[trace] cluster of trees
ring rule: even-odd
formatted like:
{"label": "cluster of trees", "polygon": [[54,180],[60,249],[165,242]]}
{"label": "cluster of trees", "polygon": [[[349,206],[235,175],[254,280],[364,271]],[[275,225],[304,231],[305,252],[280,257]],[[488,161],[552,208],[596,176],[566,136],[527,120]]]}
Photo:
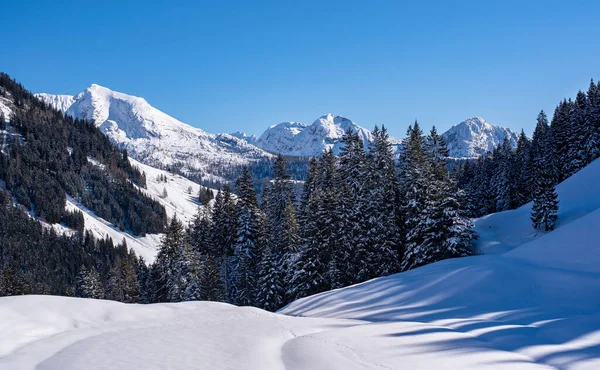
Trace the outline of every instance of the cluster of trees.
{"label": "cluster of trees", "polygon": [[537,118],[536,127],[531,140],[521,131],[516,148],[513,149],[507,139],[492,152],[474,161],[468,161],[459,166],[455,173],[459,185],[465,192],[470,217],[479,217],[489,213],[517,208],[533,200],[532,221],[534,227],[548,231],[553,229],[557,217],[558,203],[555,185],[572,175],[600,156],[600,87],[592,81],[586,93],[579,91],[574,101],[570,99],[563,101],[556,107],[550,125],[546,113],[541,111]]}
{"label": "cluster of trees", "polygon": [[[0,74],[0,95],[14,102],[11,117],[1,117],[0,122],[4,131],[2,150],[0,154],[0,180],[16,201],[37,217],[49,223],[63,222],[71,226],[81,227],[82,217],[74,217],[65,211],[66,199],[69,195],[99,216],[136,235],[161,232],[167,224],[166,213],[163,207],[134,186],[146,187],[145,175],[130,165],[126,151],[119,151],[101,131],[90,122],[73,118],[51,108],[39,100],[17,83],[4,74]],[[11,122],[5,123],[6,118]]]}
{"label": "cluster of trees", "polygon": [[447,154],[444,142],[434,129],[426,137],[416,122],[409,130],[409,138],[398,167],[385,129],[375,128],[373,141],[366,150],[358,135],[349,131],[345,134],[343,148],[338,156],[327,150],[319,159],[312,159],[301,196],[297,200],[286,160],[281,156],[277,157],[272,168],[273,178],[265,188],[259,203],[251,173],[246,168],[236,182],[235,196],[227,186],[217,194],[211,206],[202,208],[187,230],[175,217],[168,228],[155,263],[137,277],[142,287],[142,302],[168,302],[200,299],[222,301],[240,305],[252,305],[273,311],[290,301],[308,295],[413,268],[442,259],[470,255],[469,245],[475,235],[461,205],[462,193],[446,169],[445,158]]}
{"label": "cluster of trees", "polygon": [[0,296],[27,294],[45,294],[113,299],[128,302],[136,302],[136,291],[139,298],[139,286],[136,273],[137,265],[144,262],[138,260],[133,252],[129,251],[124,243],[115,247],[111,239],[97,240],[88,232],[77,231],[71,235],[58,235],[53,228],[46,227],[34,220],[13,204],[11,199],[4,190],[0,190]]}

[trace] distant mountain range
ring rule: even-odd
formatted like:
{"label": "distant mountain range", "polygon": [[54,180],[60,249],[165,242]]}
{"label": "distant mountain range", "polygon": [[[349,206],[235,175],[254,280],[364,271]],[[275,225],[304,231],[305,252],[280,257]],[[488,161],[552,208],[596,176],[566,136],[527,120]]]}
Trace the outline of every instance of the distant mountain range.
{"label": "distant mountain range", "polygon": [[[75,117],[94,121],[103,132],[120,146],[128,150],[129,155],[149,165],[157,166],[182,165],[183,169],[215,181],[228,180],[223,168],[234,165],[241,165],[268,158],[279,153],[289,156],[317,156],[330,147],[336,154],[341,147],[341,138],[347,129],[357,132],[366,145],[372,138],[371,131],[344,117],[326,113],[310,125],[298,122],[285,122],[271,126],[259,137],[239,132],[231,134],[212,134],[182,122],[151,106],[145,99],[113,91],[105,87],[93,84],[76,96],[41,93],[35,95],[55,108]],[[452,158],[474,158],[492,149],[508,137],[512,145],[516,146],[517,134],[509,129],[487,123],[483,118],[474,117],[455,125],[443,134]],[[391,138],[395,146],[401,145],[401,139]]]}
{"label": "distant mountain range", "polygon": [[[372,138],[371,131],[344,117],[334,115],[330,113],[322,116],[310,125],[298,122],[284,122],[270,127],[259,137],[239,132],[231,134],[272,153],[280,153],[292,156],[315,156],[330,148],[337,153],[341,147],[341,139],[344,133],[348,129],[359,134],[364,143],[365,147]],[[491,150],[502,142],[507,136],[513,148],[517,146],[518,134],[507,128],[491,125],[480,117],[473,117],[453,126],[447,131],[442,134],[448,146],[450,157],[455,158],[475,158]],[[392,145],[399,148],[402,144],[402,140],[391,137]]]}

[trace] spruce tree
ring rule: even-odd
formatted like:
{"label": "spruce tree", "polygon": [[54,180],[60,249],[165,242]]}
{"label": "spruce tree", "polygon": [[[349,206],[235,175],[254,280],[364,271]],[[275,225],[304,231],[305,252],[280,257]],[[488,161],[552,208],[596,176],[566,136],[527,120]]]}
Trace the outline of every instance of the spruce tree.
{"label": "spruce tree", "polygon": [[533,204],[531,214],[531,220],[535,229],[542,229],[546,231],[553,230],[557,218],[558,204],[558,198],[555,188],[555,172],[552,159],[551,133],[543,110],[538,117],[537,125],[534,132],[531,151],[531,160],[533,172]]}
{"label": "spruce tree", "polygon": [[254,190],[253,181],[247,167],[244,166],[242,176],[236,181],[236,186],[239,197],[237,203],[237,223],[236,240],[234,244],[233,267],[233,293],[232,302],[239,305],[253,305],[255,301],[255,296],[257,273],[257,264],[263,238],[264,226],[264,218],[258,204],[257,198]]}

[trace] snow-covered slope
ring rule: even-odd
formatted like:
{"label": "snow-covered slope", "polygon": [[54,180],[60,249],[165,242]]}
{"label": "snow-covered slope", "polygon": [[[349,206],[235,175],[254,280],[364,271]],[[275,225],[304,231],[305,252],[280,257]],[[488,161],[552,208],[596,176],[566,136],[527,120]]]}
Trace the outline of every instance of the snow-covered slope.
{"label": "snow-covered slope", "polygon": [[515,132],[507,128],[496,126],[490,124],[480,117],[473,117],[453,126],[447,131],[442,134],[447,144],[450,157],[457,158],[471,158],[478,157],[485,153],[494,149],[497,145],[501,144],[507,136],[512,146],[516,147],[518,136]]}
{"label": "snow-covered slope", "polygon": [[[477,229],[480,233],[480,244],[482,252],[509,250],[506,254],[487,255],[443,261],[410,271],[298,300],[283,309],[282,313],[305,316],[365,320],[385,327],[394,323],[399,326],[389,334],[393,338],[408,338],[406,345],[417,347],[425,341],[429,357],[449,352],[475,351],[467,341],[478,341],[483,348],[512,352],[524,356],[529,361],[563,369],[600,369],[600,227],[600,161],[596,161],[558,186],[561,209],[556,231],[536,235],[532,231],[528,205],[518,210],[500,213],[477,220]],[[409,322],[418,322],[430,326],[425,329],[400,324]],[[497,361],[490,360],[479,364],[483,368]],[[465,335],[464,339],[450,338],[455,334]],[[392,339],[382,345],[393,346]],[[437,335],[449,335],[445,340]],[[362,338],[367,341],[380,338]]]}
{"label": "snow-covered slope", "polygon": [[[197,195],[201,186],[185,178],[144,164],[130,158],[130,162],[146,175],[147,189],[139,189],[164,206],[169,218],[176,216],[185,224],[189,224],[198,211]],[[153,262],[156,256],[162,235],[158,234],[149,234],[143,237],[137,237],[122,231],[118,227],[99,217],[92,211],[68,196],[66,208],[71,211],[78,210],[83,213],[86,230],[90,231],[95,237],[100,238],[110,237],[114,243],[120,243],[125,240],[129,248],[133,249],[138,256],[142,256],[148,262]],[[52,225],[58,232],[69,232],[69,230],[59,225]],[[166,191],[166,197],[163,196]]]}
{"label": "snow-covered slope", "polygon": [[341,146],[341,139],[347,129],[357,132],[366,145],[372,138],[371,132],[348,119],[344,117],[327,114],[316,120],[313,124],[309,125],[297,122],[285,122],[269,127],[258,139],[257,145],[269,152],[293,156],[319,156],[324,150],[332,148],[337,154]]}
{"label": "snow-covered slope", "polygon": [[[185,369],[346,369],[591,369],[600,369],[600,230],[600,209],[597,200],[600,187],[600,161],[596,161],[560,185],[559,194],[564,211],[556,230],[531,240],[525,236],[524,218],[492,216],[485,219],[488,227],[496,228],[496,233],[482,234],[482,243],[500,243],[504,233],[521,234],[521,243],[507,253],[446,260],[406,272],[327,292],[295,301],[275,315],[253,308],[206,302],[191,302],[175,304],[132,305],[96,300],[41,296],[8,297],[0,298],[0,343],[0,369],[105,369],[109,368],[148,369],[170,368]],[[581,188],[595,188],[581,194],[576,194]]]}
{"label": "snow-covered slope", "polygon": [[39,98],[75,117],[94,121],[99,128],[116,143],[127,150],[131,156],[147,164],[160,167],[180,163],[187,170],[215,180],[223,180],[212,171],[217,168],[246,163],[270,156],[266,152],[242,140],[228,134],[214,135],[184,123],[151,106],[147,101],[142,98],[113,91],[98,85],[94,84],[73,98],[72,104],[67,107],[68,98],[49,94],[36,94]]}
{"label": "snow-covered slope", "polygon": [[[518,209],[491,214],[475,220],[475,229],[481,236],[476,245],[477,249],[484,254],[493,254],[504,253],[544,235],[544,233],[534,231],[531,226],[530,214],[532,204],[528,203]],[[558,219],[556,225],[558,229],[586,215],[595,211],[600,208],[600,187],[598,183],[600,179],[600,160],[596,160],[574,175],[557,186],[557,190],[559,202]],[[552,233],[547,236],[556,234]]]}

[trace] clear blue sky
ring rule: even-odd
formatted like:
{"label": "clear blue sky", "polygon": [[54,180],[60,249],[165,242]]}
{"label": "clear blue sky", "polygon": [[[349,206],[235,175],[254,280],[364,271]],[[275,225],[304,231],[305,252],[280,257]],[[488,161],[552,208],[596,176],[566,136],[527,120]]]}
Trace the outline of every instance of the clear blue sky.
{"label": "clear blue sky", "polygon": [[77,93],[92,83],[145,98],[154,106],[179,119],[212,132],[244,131],[259,134],[269,125],[290,120],[310,123],[326,112],[343,115],[367,127],[385,124],[394,136],[403,136],[407,126],[416,118],[426,127],[436,124],[441,131],[469,116],[479,115],[493,123],[531,132],[539,109],[552,111],[559,100],[587,87],[590,78],[600,79],[600,1],[351,1],[205,1],[158,5],[151,1],[5,1],[0,12],[0,69],[10,74],[34,92]]}

